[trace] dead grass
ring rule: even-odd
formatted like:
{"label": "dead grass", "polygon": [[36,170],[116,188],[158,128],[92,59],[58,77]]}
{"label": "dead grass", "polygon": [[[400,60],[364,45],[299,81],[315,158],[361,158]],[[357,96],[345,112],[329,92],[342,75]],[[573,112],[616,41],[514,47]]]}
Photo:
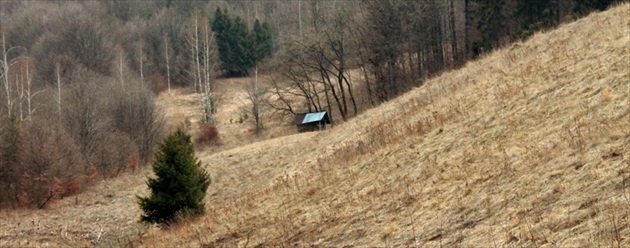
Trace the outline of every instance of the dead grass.
{"label": "dead grass", "polygon": [[[295,127],[289,121],[280,119],[271,111],[267,111],[263,113],[263,118],[265,129],[257,135],[254,135],[254,121],[250,114],[246,116],[249,105],[245,88],[252,78],[235,78],[233,79],[220,79],[214,82],[216,85],[215,103],[218,107],[217,113],[215,113],[215,125],[218,129],[221,140],[221,145],[213,147],[210,150],[214,152],[227,150],[260,141],[290,135],[296,133]],[[199,130],[199,126],[201,118],[201,110],[198,97],[191,89],[185,88],[175,89],[169,94],[165,91],[159,96],[157,101],[159,106],[164,110],[166,119],[168,121],[167,130],[173,130],[178,127],[183,127],[190,133],[195,136]],[[265,79],[263,76],[260,80],[264,83]]]}
{"label": "dead grass", "polygon": [[[0,246],[85,245],[91,241],[86,238],[67,241],[63,237],[64,228],[78,237],[99,231],[98,222],[106,228],[98,244],[123,246],[127,242],[146,247],[179,246],[360,246],[457,246],[472,247],[527,246],[591,247],[595,246],[630,247],[630,114],[630,17],[630,4],[624,4],[607,12],[593,15],[550,32],[536,34],[529,41],[515,44],[431,81],[424,86],[327,131],[293,135],[246,145],[223,151],[205,151],[198,154],[207,167],[213,180],[206,199],[209,212],[204,216],[165,231],[139,226],[134,222],[139,214],[133,195],[145,193],[142,175],[130,175],[107,183],[80,197],[84,205],[74,206],[68,198],[46,211],[21,211],[0,213],[3,227],[0,231]],[[43,224],[39,226],[28,226],[35,217]],[[84,204],[102,199],[108,205]],[[116,189],[114,197],[107,197],[107,189]]]}
{"label": "dead grass", "polygon": [[142,236],[149,229],[137,223],[139,210],[136,200],[135,195],[144,195],[149,191],[143,183],[149,170],[145,168],[135,172],[135,174],[128,174],[118,177],[113,180],[102,182],[78,195],[59,200],[52,206],[47,209],[38,211],[32,210],[6,210],[0,213],[0,221],[3,225],[0,229],[0,247],[45,247],[102,245],[109,246],[114,245],[121,246]]}

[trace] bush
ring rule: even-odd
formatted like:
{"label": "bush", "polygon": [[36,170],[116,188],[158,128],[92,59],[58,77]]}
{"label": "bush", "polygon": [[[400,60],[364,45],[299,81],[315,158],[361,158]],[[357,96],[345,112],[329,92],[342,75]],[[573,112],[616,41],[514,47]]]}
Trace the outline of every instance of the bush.
{"label": "bush", "polygon": [[18,186],[20,198],[20,205],[27,206],[34,206],[39,208],[43,208],[57,199],[77,192],[80,188],[81,177],[87,172],[84,161],[81,155],[80,149],[69,134],[62,129],[41,124],[36,121],[24,123],[20,132],[21,140],[19,167],[18,166],[19,176],[19,182]]}
{"label": "bush", "polygon": [[147,184],[151,191],[151,195],[145,198],[138,197],[140,207],[143,211],[141,218],[141,222],[153,223],[167,226],[183,218],[204,214],[205,210],[203,200],[207,189],[210,183],[210,178],[207,172],[202,168],[200,163],[195,156],[193,146],[191,142],[190,136],[180,129],[164,139],[159,145],[159,150],[156,152],[154,161],[152,165],[156,178],[149,178]]}
{"label": "bush", "polygon": [[219,135],[218,130],[215,125],[207,124],[201,124],[200,127],[198,136],[195,139],[195,143],[200,146],[219,145],[220,138]]}
{"label": "bush", "polygon": [[0,209],[8,207],[16,207],[18,201],[17,197],[19,194],[19,186],[18,188],[20,171],[18,170],[19,162],[20,145],[21,145],[19,133],[20,130],[18,121],[14,118],[5,118],[4,115],[0,117],[0,190]]}

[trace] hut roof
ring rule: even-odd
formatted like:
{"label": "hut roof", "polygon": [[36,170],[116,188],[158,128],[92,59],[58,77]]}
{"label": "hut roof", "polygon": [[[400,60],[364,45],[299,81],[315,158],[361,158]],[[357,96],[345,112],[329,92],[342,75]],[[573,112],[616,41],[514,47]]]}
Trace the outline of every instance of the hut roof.
{"label": "hut roof", "polygon": [[305,124],[314,122],[318,122],[325,118],[326,112],[317,112],[313,113],[307,113],[304,118],[302,122],[302,124]]}
{"label": "hut roof", "polygon": [[326,112],[322,111],[323,112],[317,112],[298,114],[296,116],[294,122],[295,125],[307,124],[310,123],[323,121],[327,124],[330,124],[330,120]]}

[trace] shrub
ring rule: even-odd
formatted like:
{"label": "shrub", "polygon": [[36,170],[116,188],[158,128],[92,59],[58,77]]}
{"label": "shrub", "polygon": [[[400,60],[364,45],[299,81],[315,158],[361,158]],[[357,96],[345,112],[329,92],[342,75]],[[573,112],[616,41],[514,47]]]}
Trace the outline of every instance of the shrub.
{"label": "shrub", "polygon": [[210,183],[210,178],[207,172],[202,168],[200,163],[195,156],[193,146],[191,142],[190,136],[180,129],[167,137],[159,144],[159,148],[155,155],[154,161],[152,165],[156,177],[148,179],[147,184],[151,191],[150,197],[138,197],[139,206],[143,211],[141,218],[141,222],[153,223],[167,226],[181,218],[190,217],[203,214],[205,211],[203,200],[207,189]]}
{"label": "shrub", "polygon": [[58,198],[72,194],[72,192],[67,192],[68,187],[72,182],[83,174],[85,162],[82,158],[79,146],[74,141],[70,135],[62,129],[55,127],[51,127],[36,121],[25,122],[20,132],[21,142],[19,161],[19,182],[18,187],[21,198],[20,205],[35,206],[41,209]]}
{"label": "shrub", "polygon": [[7,207],[13,207],[17,206],[19,191],[19,187],[18,187],[20,171],[18,170],[19,164],[19,154],[21,150],[20,146],[21,142],[19,134],[19,124],[15,118],[6,118],[3,116],[0,117],[0,190],[0,209]]}
{"label": "shrub", "polygon": [[215,125],[207,124],[201,124],[200,127],[198,136],[195,139],[195,143],[200,146],[219,145],[220,138],[219,135],[218,130]]}

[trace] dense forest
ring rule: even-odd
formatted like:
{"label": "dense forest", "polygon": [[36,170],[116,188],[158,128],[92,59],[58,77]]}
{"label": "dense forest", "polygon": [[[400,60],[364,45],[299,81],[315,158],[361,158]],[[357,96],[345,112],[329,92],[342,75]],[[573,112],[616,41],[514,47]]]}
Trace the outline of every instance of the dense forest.
{"label": "dense forest", "polygon": [[439,73],[462,66],[468,61],[496,48],[527,37],[539,30],[549,28],[597,10],[603,10],[620,0],[384,0],[380,1],[342,0],[284,0],[160,1],[123,0],[119,1],[0,1],[0,190],[0,208],[27,206],[42,208],[55,199],[73,194],[95,180],[109,178],[148,163],[157,140],[162,136],[164,121],[154,102],[154,94],[176,87],[191,87],[199,96],[204,122],[212,123],[214,79],[221,77],[254,77],[256,83],[259,72],[270,75],[269,88],[254,86],[249,93],[255,116],[263,94],[267,94],[266,103],[279,113],[292,114],[307,111],[327,110],[344,121],[362,110],[393,98]]}

